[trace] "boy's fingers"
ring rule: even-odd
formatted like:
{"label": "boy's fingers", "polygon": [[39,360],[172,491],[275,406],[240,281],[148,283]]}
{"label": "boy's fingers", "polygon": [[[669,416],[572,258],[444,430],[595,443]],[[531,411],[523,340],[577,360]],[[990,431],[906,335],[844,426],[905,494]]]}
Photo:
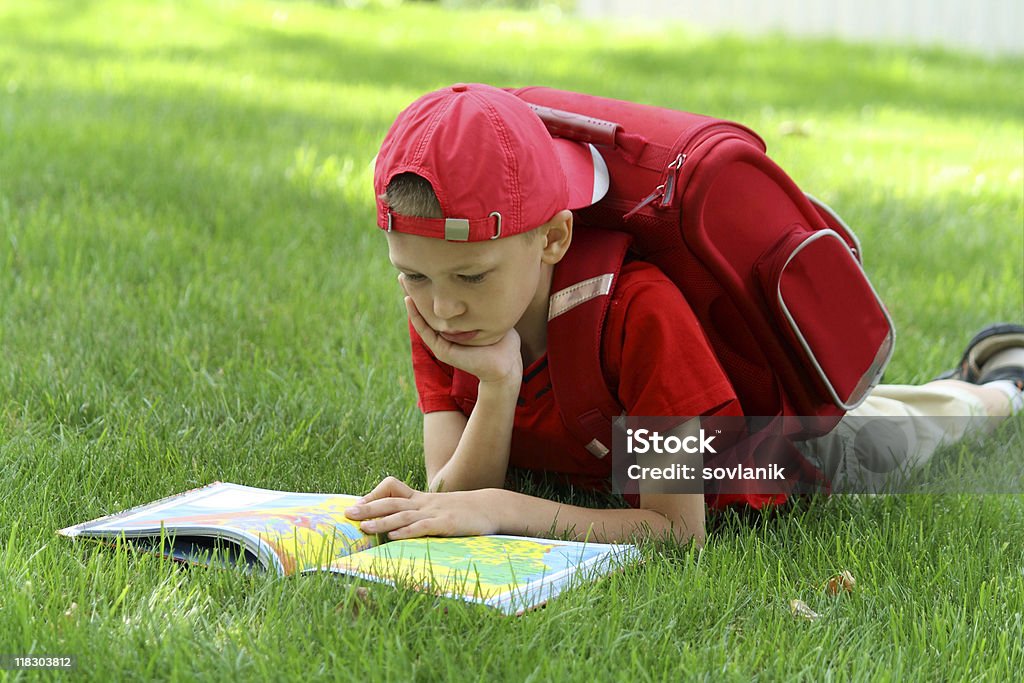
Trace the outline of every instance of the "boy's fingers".
{"label": "boy's fingers", "polygon": [[409,318],[416,332],[432,352],[438,357],[443,358],[446,351],[451,345],[451,344],[438,335],[436,331],[431,327],[427,323],[423,317],[419,312],[411,298],[407,296],[405,302]]}
{"label": "boy's fingers", "polygon": [[361,498],[361,503],[365,503],[384,498],[398,497],[407,498],[411,496],[415,491],[403,482],[395,477],[389,476],[383,480],[370,492]]}
{"label": "boy's fingers", "polygon": [[397,495],[403,497],[408,497],[416,491],[402,481],[392,476],[387,476],[378,486],[378,488],[391,492],[391,495]]}
{"label": "boy's fingers", "polygon": [[[415,513],[418,509],[417,503],[410,498],[398,497],[391,497],[347,507],[344,511],[345,516],[352,521],[362,522],[361,526],[366,533],[376,533],[393,529],[394,525],[383,522],[394,516],[407,512]],[[369,522],[372,528],[366,526]]]}
{"label": "boy's fingers", "polygon": [[394,530],[388,533],[388,537],[393,540],[412,538],[435,535],[445,535],[444,533],[435,533],[435,520],[429,518],[416,521],[408,525]]}
{"label": "boy's fingers", "polygon": [[346,509],[346,513],[351,513],[349,516],[355,515],[360,518],[367,519],[377,517],[383,517],[394,513],[411,509],[415,509],[416,505],[411,498],[403,497],[388,497],[350,507]]}
{"label": "boy's fingers", "polygon": [[425,321],[412,300],[410,296],[405,296],[404,301],[408,316],[414,327],[421,337],[423,337],[426,330],[434,331],[426,325]]}
{"label": "boy's fingers", "polygon": [[423,320],[410,296],[404,296],[404,304],[406,308],[408,316],[415,326],[422,324]]}
{"label": "boy's fingers", "polygon": [[422,518],[422,512],[413,508],[412,510],[405,510],[370,520],[362,522],[360,526],[363,531],[369,533],[388,533],[407,526]]}

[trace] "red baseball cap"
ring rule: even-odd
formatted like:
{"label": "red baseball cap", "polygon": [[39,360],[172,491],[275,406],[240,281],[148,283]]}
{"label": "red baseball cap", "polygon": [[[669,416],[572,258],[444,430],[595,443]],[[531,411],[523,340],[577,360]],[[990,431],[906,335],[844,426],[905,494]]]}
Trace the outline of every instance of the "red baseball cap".
{"label": "red baseball cap", "polygon": [[[543,122],[524,101],[509,92],[484,84],[458,84],[423,95],[399,114],[383,142],[375,164],[374,186],[377,197],[377,221],[382,229],[456,241],[480,241],[523,233],[546,223],[560,210],[581,208],[597,202],[608,189],[608,170],[594,146],[551,136]],[[414,173],[431,183],[445,218],[422,218],[394,214],[381,198],[392,178],[401,173]]]}

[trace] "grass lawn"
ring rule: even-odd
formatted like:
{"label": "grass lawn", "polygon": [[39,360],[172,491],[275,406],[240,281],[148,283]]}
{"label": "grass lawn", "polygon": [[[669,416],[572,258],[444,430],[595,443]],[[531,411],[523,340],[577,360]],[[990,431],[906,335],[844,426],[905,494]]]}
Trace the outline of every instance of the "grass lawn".
{"label": "grass lawn", "polygon": [[[56,538],[55,529],[218,479],[288,490],[362,492],[390,473],[421,487],[420,436],[402,306],[373,213],[370,162],[393,116],[420,93],[456,81],[549,85],[733,118],[763,133],[772,155],[802,186],[838,208],[863,240],[866,267],[899,325],[898,347],[887,381],[920,382],[951,365],[976,327],[994,320],[1024,320],[1024,83],[1021,60],[990,61],[932,50],[706,36],[681,28],[574,22],[543,13],[444,12],[420,3],[389,11],[288,2],[66,2],[0,3],[0,616],[0,654],[78,655],[78,676],[100,679],[277,679],[782,680],[1015,680],[1024,672],[1024,502],[1021,495],[939,495],[817,501],[771,520],[723,522],[704,548],[644,547],[646,562],[518,619],[381,587],[359,601],[349,583],[324,575],[285,580],[197,568]],[[1024,463],[1024,429],[1018,419],[1003,434],[944,454],[953,461]],[[820,585],[841,569],[857,577],[856,591],[831,598]],[[791,599],[801,599],[822,616],[813,622],[790,615]],[[36,674],[8,671],[0,679],[31,680]]]}

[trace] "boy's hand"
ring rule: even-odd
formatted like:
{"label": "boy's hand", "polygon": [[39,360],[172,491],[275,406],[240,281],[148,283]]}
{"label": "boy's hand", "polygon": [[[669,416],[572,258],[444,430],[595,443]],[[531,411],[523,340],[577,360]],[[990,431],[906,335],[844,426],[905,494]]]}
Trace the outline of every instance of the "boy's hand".
{"label": "boy's hand", "polygon": [[496,343],[484,346],[470,346],[453,343],[444,338],[428,324],[416,307],[411,297],[407,295],[404,299],[409,318],[414,328],[434,355],[442,362],[475,376],[482,382],[512,382],[518,384],[521,380],[523,369],[520,348],[520,338],[515,329],[511,329]]}
{"label": "boy's hand", "polygon": [[356,505],[345,509],[346,516],[355,521],[365,520],[359,525],[362,531],[369,534],[384,533],[392,540],[425,536],[464,536],[493,534],[500,530],[492,507],[486,504],[488,490],[435,493],[426,493],[415,490],[396,478],[388,476]]}

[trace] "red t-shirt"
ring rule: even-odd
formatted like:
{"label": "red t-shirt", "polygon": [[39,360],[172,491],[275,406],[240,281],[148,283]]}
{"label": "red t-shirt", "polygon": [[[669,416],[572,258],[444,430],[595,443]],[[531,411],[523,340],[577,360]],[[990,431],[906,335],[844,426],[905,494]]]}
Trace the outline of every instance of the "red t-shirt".
{"label": "red t-shirt", "polygon": [[[713,414],[739,414],[734,391],[711,350],[696,317],[676,286],[656,266],[635,260],[624,265],[614,288],[602,339],[602,364],[606,381],[629,416],[705,416]],[[597,458],[584,448],[564,426],[552,393],[547,354],[525,368],[514,423],[510,454],[510,466],[562,475],[569,483],[590,488],[606,488],[611,475],[612,457]],[[469,414],[473,405],[457,401],[452,395],[453,368],[437,360],[410,325],[413,366],[419,397],[418,405],[424,413],[453,410]]]}

